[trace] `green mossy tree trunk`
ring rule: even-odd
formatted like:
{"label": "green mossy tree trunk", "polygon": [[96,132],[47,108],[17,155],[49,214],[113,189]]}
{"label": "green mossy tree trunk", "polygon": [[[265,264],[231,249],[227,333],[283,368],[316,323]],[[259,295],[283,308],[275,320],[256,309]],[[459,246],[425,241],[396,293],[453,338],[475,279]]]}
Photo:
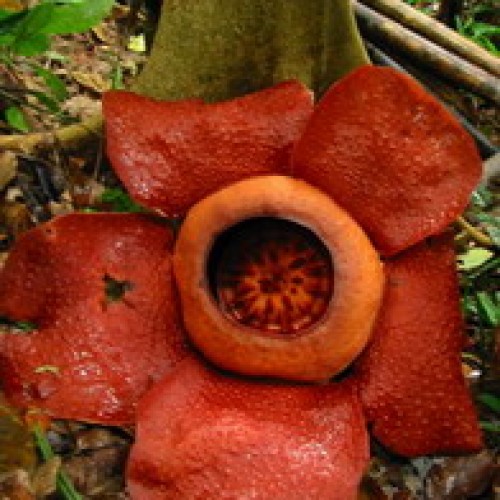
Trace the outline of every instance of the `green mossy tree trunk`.
{"label": "green mossy tree trunk", "polygon": [[320,94],[335,80],[355,67],[369,62],[354,23],[350,0],[165,0],[150,57],[133,90],[152,97],[175,100],[196,96],[207,101],[216,101],[230,98],[263,88],[284,80],[294,78],[298,79]]}

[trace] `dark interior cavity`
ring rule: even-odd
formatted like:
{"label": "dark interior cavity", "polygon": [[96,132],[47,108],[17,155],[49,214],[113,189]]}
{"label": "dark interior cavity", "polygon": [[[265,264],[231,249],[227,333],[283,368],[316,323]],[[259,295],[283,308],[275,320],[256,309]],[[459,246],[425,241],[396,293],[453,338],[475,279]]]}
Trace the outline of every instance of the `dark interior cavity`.
{"label": "dark interior cavity", "polygon": [[322,241],[309,229],[289,220],[267,217],[260,217],[246,220],[228,229],[216,239],[208,258],[208,276],[211,293],[223,313],[232,320],[269,335],[286,335],[298,333],[320,320],[329,305],[333,292],[333,264],[328,250]]}

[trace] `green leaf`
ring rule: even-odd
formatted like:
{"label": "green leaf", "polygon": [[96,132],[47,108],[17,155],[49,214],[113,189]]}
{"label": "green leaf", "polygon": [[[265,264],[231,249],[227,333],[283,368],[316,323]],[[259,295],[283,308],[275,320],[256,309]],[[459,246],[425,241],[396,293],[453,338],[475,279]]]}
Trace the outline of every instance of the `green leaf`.
{"label": "green leaf", "polygon": [[29,57],[40,54],[46,51],[50,46],[50,41],[46,34],[40,33],[36,33],[25,37],[17,37],[12,44],[11,47],[16,55]]}
{"label": "green leaf", "polygon": [[69,61],[68,57],[56,51],[48,51],[45,55],[49,60],[58,62],[65,63]]}
{"label": "green leaf", "polygon": [[24,332],[29,332],[35,330],[37,327],[37,325],[31,322],[25,321],[18,321],[13,324],[14,328],[15,328]]}
{"label": "green leaf", "polygon": [[484,430],[485,430],[489,432],[500,432],[500,423],[486,422],[480,422],[480,427]]}
{"label": "green leaf", "polygon": [[15,106],[9,106],[4,112],[5,118],[8,124],[14,129],[23,132],[29,132],[30,127],[27,121],[23,112],[19,107]]}
{"label": "green leaf", "polygon": [[469,274],[466,276],[470,279],[474,280],[488,272],[496,269],[500,269],[500,257],[496,257],[491,259],[480,266]]}
{"label": "green leaf", "polygon": [[43,30],[54,14],[54,6],[50,5],[39,5],[29,10],[24,18],[15,26],[15,39],[11,46],[12,50],[17,54],[23,56],[32,56],[46,51],[50,45],[50,40]]}
{"label": "green leaf", "polygon": [[471,27],[472,31],[475,36],[481,36],[488,35],[486,36],[496,35],[500,34],[500,27],[485,23],[475,22]]}
{"label": "green leaf", "polygon": [[485,213],[481,213],[476,216],[478,221],[483,222],[485,229],[496,246],[500,246],[500,218]]}
{"label": "green leaf", "polygon": [[80,4],[86,0],[42,0],[41,3],[46,4],[66,5],[71,4]]}
{"label": "green leaf", "polygon": [[498,413],[500,413],[500,398],[488,393],[482,393],[484,394],[480,394],[477,398],[480,402],[492,410]]}
{"label": "green leaf", "polygon": [[10,47],[14,41],[15,39],[15,37],[13,35],[9,34],[0,34],[0,48],[3,47]]}
{"label": "green leaf", "polygon": [[[115,0],[82,0],[78,2],[58,2],[56,6],[56,10],[55,14],[49,22],[43,27],[43,32],[49,34],[66,34],[82,32],[87,30],[98,24],[111,10]],[[43,5],[51,6],[52,1]]]}
{"label": "green leaf", "polygon": [[500,307],[496,305],[490,295],[486,292],[478,292],[476,295],[478,306],[479,313],[482,318],[493,327],[499,326],[500,322]]}
{"label": "green leaf", "polygon": [[14,12],[0,9],[0,47],[11,47],[15,41],[17,32],[24,19],[26,18],[29,12],[27,9],[20,12]]}
{"label": "green leaf", "polygon": [[25,10],[18,12],[14,12],[0,9],[0,34],[12,34],[17,28],[17,27],[25,17],[27,17],[29,10]]}
{"label": "green leaf", "polygon": [[44,28],[50,20],[54,13],[55,7],[52,5],[38,5],[28,10],[26,15],[23,19],[18,28],[20,30],[17,32],[23,35],[38,33],[42,33]]}
{"label": "green leaf", "polygon": [[130,198],[128,194],[121,189],[117,188],[108,188],[102,193],[101,197],[101,201],[111,205],[111,209],[116,212],[143,212],[144,208],[137,204]]}
{"label": "green leaf", "polygon": [[477,315],[478,313],[477,305],[476,300],[472,297],[468,295],[466,295],[462,297],[461,304],[462,310],[465,315]]}
{"label": "green leaf", "polygon": [[480,187],[474,191],[471,196],[471,203],[481,208],[486,208],[493,203],[493,195],[490,190],[485,187]]}
{"label": "green leaf", "polygon": [[467,271],[478,267],[482,265],[490,259],[494,255],[493,252],[481,247],[474,247],[468,249],[465,253],[458,256],[458,267],[460,270]]}
{"label": "green leaf", "polygon": [[136,36],[130,36],[129,41],[127,46],[128,50],[139,53],[145,53],[147,49],[146,46],[145,34],[140,34]]}
{"label": "green leaf", "polygon": [[9,328],[1,333],[8,334],[14,334],[14,335],[23,333],[30,333],[38,328],[36,324],[28,321],[13,321],[8,319],[4,317],[0,317],[0,324]]}
{"label": "green leaf", "polygon": [[479,40],[480,44],[484,47],[489,51],[496,55],[500,55],[500,51],[492,41],[487,38],[481,38],[483,39]]}
{"label": "green leaf", "polygon": [[57,101],[52,98],[45,93],[36,91],[33,94],[39,102],[43,105],[50,111],[53,113],[57,113],[60,111],[60,107]]}
{"label": "green leaf", "polygon": [[124,88],[123,77],[123,73],[120,65],[116,63],[116,65],[112,72],[111,79],[111,83],[112,89],[116,90],[118,89],[122,89]]}
{"label": "green leaf", "polygon": [[59,101],[63,101],[67,99],[68,95],[65,83],[56,75],[51,71],[39,66],[35,65],[33,67],[36,74],[42,78],[47,86],[51,91],[55,98]]}

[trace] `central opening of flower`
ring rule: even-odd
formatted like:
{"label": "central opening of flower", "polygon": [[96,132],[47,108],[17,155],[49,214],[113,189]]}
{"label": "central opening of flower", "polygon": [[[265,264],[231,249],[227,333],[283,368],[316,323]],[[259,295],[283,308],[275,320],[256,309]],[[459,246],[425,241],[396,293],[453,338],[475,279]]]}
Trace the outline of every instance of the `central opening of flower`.
{"label": "central opening of flower", "polygon": [[332,263],[328,249],[313,232],[299,224],[279,218],[262,217],[249,219],[230,228],[217,238],[209,256],[208,269],[211,292],[223,313],[233,320],[266,334],[290,335],[295,334],[317,322],[324,315],[333,294]]}

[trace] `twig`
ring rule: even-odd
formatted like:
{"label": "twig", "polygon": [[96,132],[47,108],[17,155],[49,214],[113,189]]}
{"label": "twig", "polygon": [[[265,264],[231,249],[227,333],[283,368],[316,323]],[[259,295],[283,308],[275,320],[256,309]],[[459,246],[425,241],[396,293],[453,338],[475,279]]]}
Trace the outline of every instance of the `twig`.
{"label": "twig", "polygon": [[439,45],[461,56],[468,61],[495,75],[500,77],[500,59],[494,56],[478,45],[450,29],[438,21],[406,4],[400,0],[360,0],[360,2],[369,6],[378,12],[383,14],[422,35]]}
{"label": "twig", "polygon": [[380,39],[389,44],[410,55],[415,60],[450,79],[477,94],[487,98],[500,105],[500,80],[489,73],[441,47],[366,6],[358,2],[355,6],[355,10],[361,30],[370,39]]}
{"label": "twig", "polygon": [[457,218],[457,222],[461,228],[462,228],[468,233],[471,238],[481,245],[488,247],[493,246],[493,242],[490,237],[486,235],[471,224],[463,217],[461,216]]}

